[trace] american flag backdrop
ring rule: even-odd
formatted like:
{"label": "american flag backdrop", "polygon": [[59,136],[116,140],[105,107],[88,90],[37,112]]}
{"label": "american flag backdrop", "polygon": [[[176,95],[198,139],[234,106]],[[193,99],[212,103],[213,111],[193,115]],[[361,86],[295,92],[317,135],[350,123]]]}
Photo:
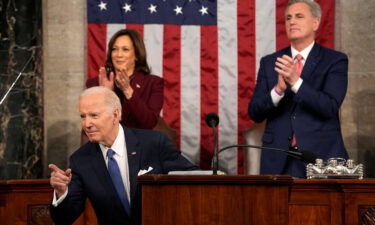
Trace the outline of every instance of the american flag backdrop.
{"label": "american flag backdrop", "polygon": [[[107,44],[111,36],[120,29],[127,28],[136,30],[143,36],[147,49],[148,61],[153,73],[165,79],[164,100],[162,115],[167,124],[178,132],[178,146],[186,157],[204,169],[209,169],[213,151],[212,131],[205,123],[205,116],[212,111],[220,116],[219,131],[219,148],[232,144],[243,143],[243,132],[253,124],[248,118],[247,107],[255,86],[257,69],[261,57],[288,45],[284,27],[284,10],[288,0],[127,0],[87,0],[87,54],[88,78],[97,76],[99,67],[104,65]],[[318,35],[317,42],[327,47],[334,47],[334,0],[319,0],[323,13],[321,25]],[[243,173],[243,158],[244,153],[242,149],[234,149],[220,153],[220,169],[231,174]]]}

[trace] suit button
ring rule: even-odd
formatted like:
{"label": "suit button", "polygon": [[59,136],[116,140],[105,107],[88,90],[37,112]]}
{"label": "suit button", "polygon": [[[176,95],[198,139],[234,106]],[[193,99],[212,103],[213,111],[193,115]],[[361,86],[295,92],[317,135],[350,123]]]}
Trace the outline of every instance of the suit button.
{"label": "suit button", "polygon": [[296,119],[296,116],[292,116],[292,119]]}

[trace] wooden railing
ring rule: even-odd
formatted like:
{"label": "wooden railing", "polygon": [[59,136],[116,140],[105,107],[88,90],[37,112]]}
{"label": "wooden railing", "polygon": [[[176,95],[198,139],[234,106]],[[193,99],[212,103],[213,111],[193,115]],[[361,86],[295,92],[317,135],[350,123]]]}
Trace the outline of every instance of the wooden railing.
{"label": "wooden railing", "polygon": [[[267,224],[314,225],[318,224],[325,225],[362,225],[375,224],[375,180],[315,180],[293,179],[287,176],[212,176],[146,175],[138,178],[142,187],[143,225],[154,224],[166,225],[171,224],[203,224],[207,225],[214,224],[242,225],[251,224]],[[48,180],[9,180],[0,182],[0,225],[48,225],[53,224],[49,214],[52,191]],[[88,203],[84,214],[73,225],[97,225],[95,214],[89,203]]]}

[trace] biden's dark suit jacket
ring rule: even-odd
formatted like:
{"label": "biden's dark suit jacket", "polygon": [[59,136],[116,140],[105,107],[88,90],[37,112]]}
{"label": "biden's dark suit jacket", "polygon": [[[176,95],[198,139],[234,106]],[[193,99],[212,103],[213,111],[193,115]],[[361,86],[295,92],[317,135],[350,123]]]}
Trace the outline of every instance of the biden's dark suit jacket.
{"label": "biden's dark suit jacket", "polygon": [[150,167],[154,168],[147,174],[164,174],[174,170],[193,170],[198,168],[183,157],[173,144],[169,140],[165,135],[157,131],[126,128],[124,127],[126,145],[128,158],[130,182],[131,210],[130,216],[126,213],[117,195],[116,191],[109,174],[99,144],[95,143],[89,142],[76,151],[70,158],[70,167],[72,170],[72,180],[68,187],[68,196],[56,207],[51,206],[51,215],[56,225],[73,223],[76,218],[83,212],[86,198],[90,200],[94,209],[100,225],[114,225],[137,224],[141,224],[141,206],[140,191],[136,181],[138,174],[141,169],[146,170]]}
{"label": "biden's dark suit jacket", "polygon": [[[348,76],[348,59],[345,54],[323,47],[315,43],[305,62],[301,76],[303,82],[300,88],[296,94],[292,92],[290,88],[285,91],[285,95],[276,108],[271,100],[270,92],[278,82],[278,73],[274,70],[275,66],[276,58],[285,54],[291,56],[291,48],[289,47],[267,56],[261,59],[257,82],[254,94],[248,106],[248,111],[250,118],[257,122],[267,120],[266,127],[262,140],[263,146],[288,149],[290,144],[293,131],[296,137],[298,149],[314,152],[318,157],[325,160],[331,157],[340,157],[347,158],[347,153],[345,149],[341,133],[339,117],[339,110],[345,96],[347,90]],[[282,174],[287,163],[296,163],[298,168],[304,170],[293,172],[292,176],[301,177],[305,176],[305,165],[295,160],[287,159],[286,155],[280,152],[266,151],[262,151],[261,160],[261,174]]]}

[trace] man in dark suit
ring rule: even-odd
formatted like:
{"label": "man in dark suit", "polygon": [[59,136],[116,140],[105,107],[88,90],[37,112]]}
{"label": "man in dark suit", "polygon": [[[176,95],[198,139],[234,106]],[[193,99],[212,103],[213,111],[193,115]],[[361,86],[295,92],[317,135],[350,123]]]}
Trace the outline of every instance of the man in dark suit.
{"label": "man in dark suit", "polygon": [[168,138],[161,133],[156,131],[126,128],[120,125],[121,111],[121,104],[116,94],[107,88],[99,86],[87,89],[81,94],[79,108],[82,127],[90,141],[73,153],[70,159],[70,168],[64,171],[52,164],[48,165],[52,170],[50,181],[51,186],[55,189],[51,209],[51,214],[55,224],[72,224],[84,210],[86,198],[90,200],[97,216],[99,224],[105,225],[140,224],[141,218],[140,191],[136,181],[138,175],[146,174],[164,174],[174,170],[193,170],[198,168],[183,157],[173,144],[169,142]]}
{"label": "man in dark suit", "polygon": [[[331,157],[338,157],[347,158],[347,153],[345,149],[341,133],[339,117],[339,110],[346,94],[347,86],[348,59],[345,54],[323,47],[315,43],[315,35],[320,23],[321,11],[320,7],[316,2],[308,0],[295,0],[289,2],[285,12],[285,18],[286,32],[291,46],[267,56],[261,59],[256,88],[248,109],[250,118],[257,122],[267,120],[265,131],[262,140],[263,145],[269,147],[300,149],[314,152],[320,158],[326,160]],[[263,151],[261,157],[261,174],[287,174],[297,177],[306,177],[305,164],[297,160],[290,158],[283,153],[267,151]]]}

